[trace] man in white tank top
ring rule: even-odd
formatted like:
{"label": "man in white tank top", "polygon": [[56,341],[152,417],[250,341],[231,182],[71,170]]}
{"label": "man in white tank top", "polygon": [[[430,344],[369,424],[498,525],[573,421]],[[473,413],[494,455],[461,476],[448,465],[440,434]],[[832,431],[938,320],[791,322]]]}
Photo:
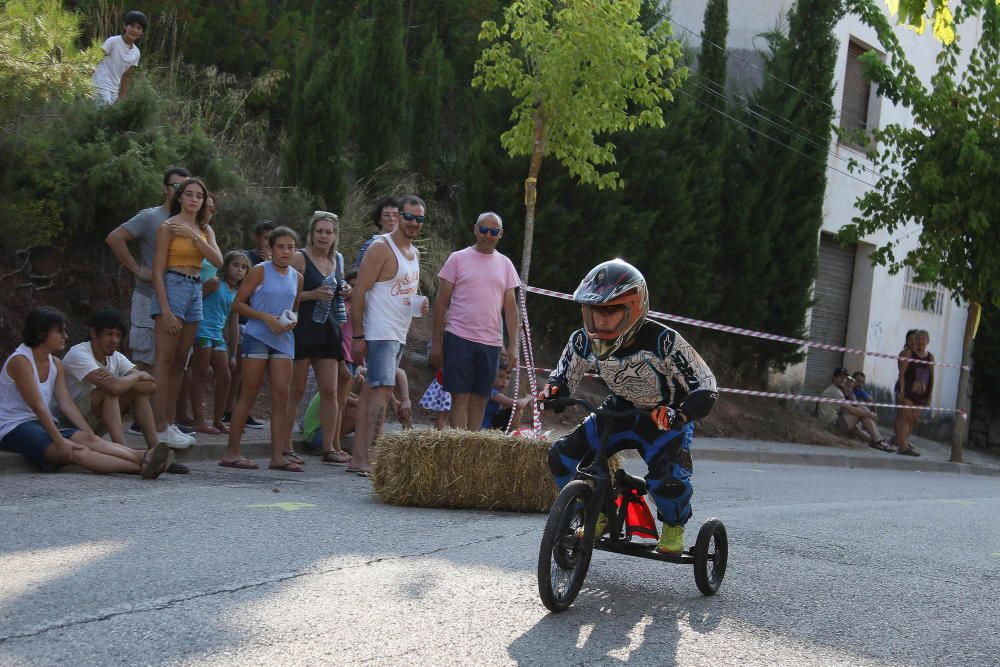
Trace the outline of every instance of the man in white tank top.
{"label": "man in white tank top", "polygon": [[[419,254],[412,241],[419,236],[425,217],[426,205],[416,195],[407,195],[399,201],[400,220],[396,230],[381,237],[369,247],[360,266],[356,285],[352,293],[351,321],[353,330],[352,355],[355,363],[367,365],[367,373],[357,407],[355,443],[348,469],[369,477],[372,468],[369,456],[369,448],[375,436],[382,430],[387,408],[395,383],[395,372],[401,358],[412,316],[411,303],[417,295],[419,283]],[[421,312],[426,313],[427,305],[425,299]]]}

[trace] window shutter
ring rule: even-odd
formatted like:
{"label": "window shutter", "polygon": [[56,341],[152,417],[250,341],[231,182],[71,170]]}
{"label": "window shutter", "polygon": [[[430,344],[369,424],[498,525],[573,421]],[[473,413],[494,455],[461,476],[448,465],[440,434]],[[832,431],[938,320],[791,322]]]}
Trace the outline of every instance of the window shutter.
{"label": "window shutter", "polygon": [[[868,129],[868,114],[871,90],[871,83],[865,78],[861,65],[857,59],[868,50],[852,40],[848,46],[847,62],[844,80],[840,127],[849,134],[859,131],[863,132]],[[857,138],[851,137],[849,142],[857,145]]]}

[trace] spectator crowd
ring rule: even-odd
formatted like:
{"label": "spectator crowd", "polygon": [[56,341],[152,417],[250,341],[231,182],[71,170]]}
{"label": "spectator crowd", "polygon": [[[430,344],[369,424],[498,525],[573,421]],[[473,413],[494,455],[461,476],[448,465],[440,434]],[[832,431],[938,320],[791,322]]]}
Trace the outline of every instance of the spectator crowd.
{"label": "spectator crowd", "polygon": [[[314,449],[322,461],[366,477],[372,472],[372,447],[391,411],[405,428],[413,426],[408,381],[400,364],[412,319],[432,312],[427,297],[420,294],[420,252],[414,244],[428,218],[425,202],[414,194],[377,203],[370,216],[377,232],[366,240],[350,270],[339,248],[340,222],[338,214],[317,210],[303,226],[304,243],[297,231],[262,219],[254,225],[254,248],[220,250],[213,228],[217,212],[214,195],[202,180],[177,166],[163,174],[161,204],[142,210],[108,234],[106,243],[121,265],[135,277],[128,321],[114,308],[99,308],[91,317],[88,340],[75,344],[59,359],[69,337],[67,317],[53,307],[35,307],[25,319],[22,342],[0,369],[0,448],[20,453],[46,471],[72,462],[94,472],[131,472],[151,479],[165,472],[184,474],[189,468],[175,461],[173,452],[195,446],[199,434],[228,435],[228,445],[219,466],[255,470],[259,463],[243,456],[240,447],[246,429],[264,426],[251,416],[267,375],[270,389],[270,469],[301,473],[305,462],[293,446],[297,415],[305,448]],[[441,268],[429,360],[439,370],[420,405],[436,415],[436,428],[504,428],[518,423],[529,399],[505,396],[510,368],[516,368],[520,317],[515,296],[520,283],[510,259],[495,250],[503,235],[502,217],[487,211],[473,225],[474,244],[452,254]],[[126,431],[143,436],[145,453],[125,446]],[[356,435],[349,453],[341,443],[352,432]]]}

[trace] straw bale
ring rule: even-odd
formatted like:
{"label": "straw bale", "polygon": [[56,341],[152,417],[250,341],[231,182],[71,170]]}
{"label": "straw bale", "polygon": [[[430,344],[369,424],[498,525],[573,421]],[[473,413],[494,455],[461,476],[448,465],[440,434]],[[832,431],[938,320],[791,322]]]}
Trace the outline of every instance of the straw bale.
{"label": "straw bale", "polygon": [[[378,454],[373,476],[374,491],[379,501],[395,505],[532,512],[547,512],[558,492],[548,467],[547,458],[551,443],[539,439],[508,436],[499,431],[427,430],[422,429],[384,433],[376,443]],[[621,466],[617,456],[612,458],[612,470]]]}

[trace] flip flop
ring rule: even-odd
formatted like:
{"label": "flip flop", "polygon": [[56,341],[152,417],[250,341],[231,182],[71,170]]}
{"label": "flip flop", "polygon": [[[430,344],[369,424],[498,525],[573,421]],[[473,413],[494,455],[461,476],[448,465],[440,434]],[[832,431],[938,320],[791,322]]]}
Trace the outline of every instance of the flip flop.
{"label": "flip flop", "polygon": [[299,465],[303,465],[305,462],[293,451],[285,451],[282,455],[292,463]]}
{"label": "flip flop", "polygon": [[356,470],[357,471],[353,471],[360,477],[366,478],[370,478],[372,477],[372,473],[368,471]]}
{"label": "flip flop", "polygon": [[344,465],[350,462],[350,457],[345,451],[331,451],[322,454],[321,461],[323,463],[337,465]]}
{"label": "flip flop", "polygon": [[154,479],[160,475],[172,461],[172,451],[166,443],[159,443],[154,447],[149,449],[143,454],[142,461],[140,465],[140,474],[143,479]]}
{"label": "flip flop", "polygon": [[249,470],[254,469],[259,469],[259,466],[253,462],[247,459],[240,459],[236,461],[220,461],[218,465],[224,467]]}
{"label": "flip flop", "polygon": [[196,432],[206,434],[217,435],[221,435],[223,432],[213,426],[197,426],[193,427]]}
{"label": "flip flop", "polygon": [[304,469],[297,464],[293,462],[289,462],[282,465],[274,465],[272,464],[267,467],[271,470],[276,470],[288,472],[305,472]]}

